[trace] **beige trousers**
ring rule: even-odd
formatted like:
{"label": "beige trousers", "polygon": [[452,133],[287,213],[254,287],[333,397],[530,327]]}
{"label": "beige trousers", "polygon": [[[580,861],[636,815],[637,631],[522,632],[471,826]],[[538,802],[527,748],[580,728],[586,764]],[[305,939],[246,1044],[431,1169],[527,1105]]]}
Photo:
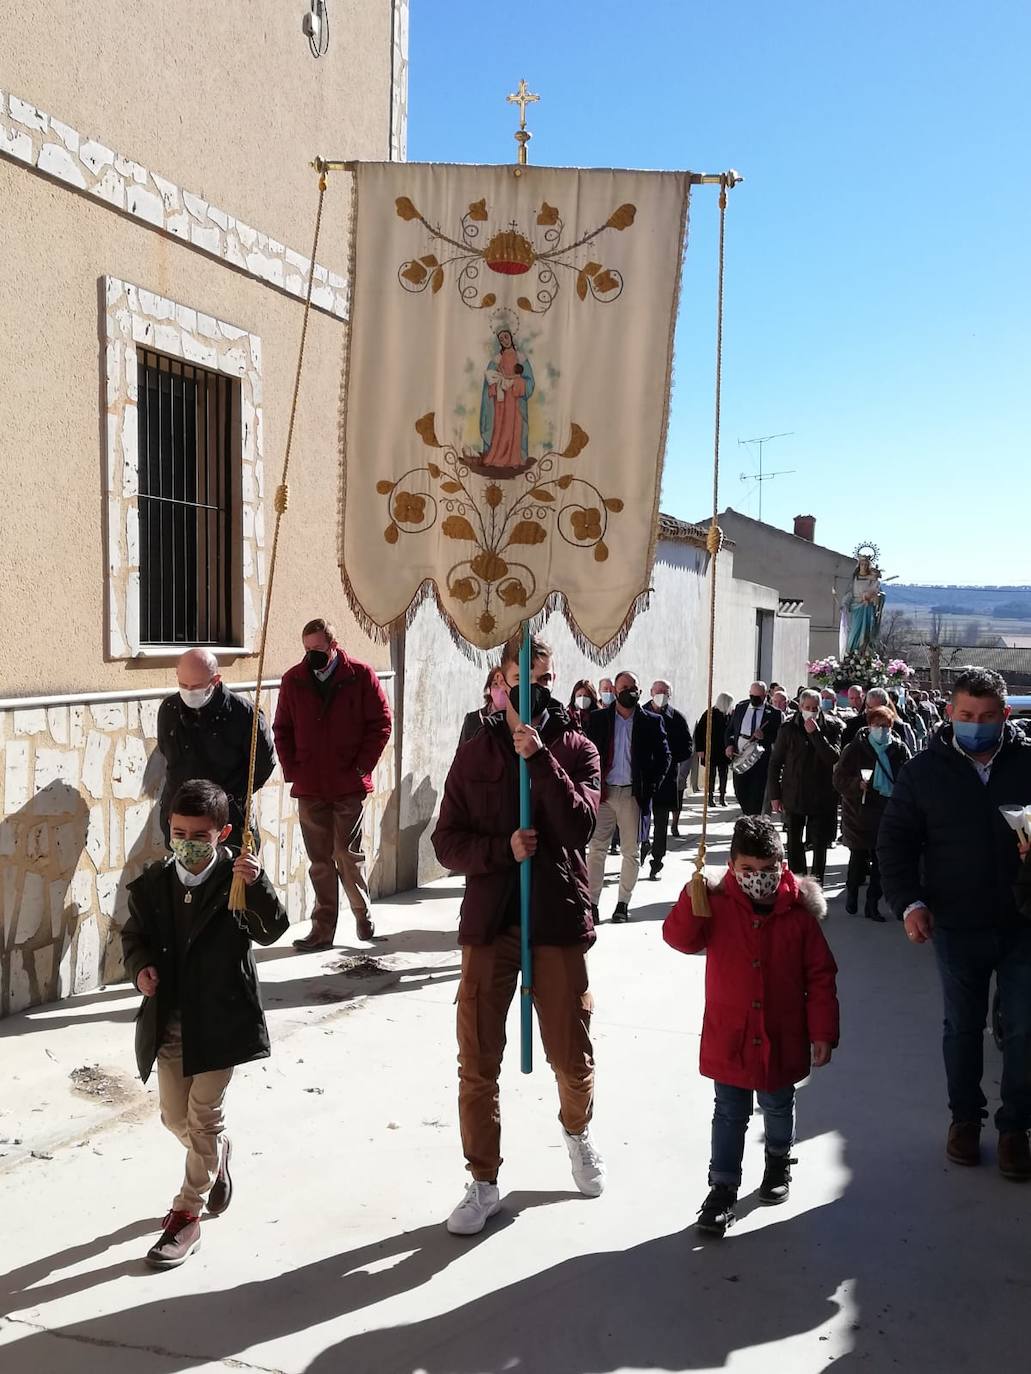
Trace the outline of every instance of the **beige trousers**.
{"label": "beige trousers", "polygon": [[365,855],[363,851],[363,795],[355,794],[333,802],[304,796],[298,799],[298,812],[302,835],[310,863],[310,876],[316,899],[312,925],[332,937],[337,925],[339,893],[338,882],[342,885],[353,914],[358,921],[370,916],[372,903],[365,875]]}
{"label": "beige trousers", "polygon": [[224,1100],[233,1072],[232,1068],[190,1076],[183,1076],[181,1026],[178,1016],[172,1016],[159,1049],[157,1064],[160,1113],[162,1123],[187,1149],[184,1183],[171,1208],[198,1216],[217,1175],[224,1124]]}
{"label": "beige trousers", "polygon": [[617,901],[629,903],[637,880],[640,868],[640,835],[641,813],[630,786],[620,787],[608,787],[606,797],[599,809],[596,827],[589,849],[589,877],[592,902],[597,905],[602,894],[606,859],[614,831],[619,828],[622,861]]}

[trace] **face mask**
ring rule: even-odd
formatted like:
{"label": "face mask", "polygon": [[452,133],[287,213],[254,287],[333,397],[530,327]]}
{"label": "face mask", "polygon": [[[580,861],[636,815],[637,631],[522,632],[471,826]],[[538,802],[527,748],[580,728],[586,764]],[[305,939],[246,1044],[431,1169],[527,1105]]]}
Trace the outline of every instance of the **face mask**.
{"label": "face mask", "polygon": [[620,705],[627,709],[635,707],[638,703],[640,699],[640,691],[636,689],[624,688],[618,694],[617,699]]}
{"label": "face mask", "polygon": [[890,728],[885,726],[878,726],[874,727],[870,727],[869,738],[872,743],[881,746],[886,746],[889,742],[891,734]]}
{"label": "face mask", "polygon": [[734,869],[734,875],[742,891],[751,899],[758,902],[770,901],[777,893],[781,878],[780,867],[767,870],[742,870]]}
{"label": "face mask", "polygon": [[196,839],[178,839],[172,838],[169,847],[175,857],[184,868],[191,869],[202,863],[209,863],[215,852],[214,846],[210,842]]}
{"label": "face mask", "polygon": [[814,721],[818,718],[819,712],[810,710],[802,710],[801,714],[804,720],[810,721],[810,720]]}
{"label": "face mask", "polygon": [[972,754],[987,753],[999,743],[1003,732],[1003,722],[980,723],[955,721],[953,725],[955,738],[961,749]]}
{"label": "face mask", "polygon": [[829,699],[821,699],[821,710],[828,713],[834,710],[836,703]]}
{"label": "face mask", "polygon": [[490,692],[491,700],[495,710],[500,711],[504,710],[508,702],[508,689],[504,686],[493,686]]}
{"label": "face mask", "polygon": [[185,705],[192,709],[200,709],[212,698],[214,691],[214,684],[209,684],[207,688],[193,689],[179,688],[179,694]]}
{"label": "face mask", "polygon": [[750,702],[753,707],[758,707],[762,705],[764,701],[764,697],[758,694],[750,694],[749,699]]}
{"label": "face mask", "polygon": [[588,696],[582,695],[575,698],[575,704],[577,708],[582,711],[590,710],[592,703],[592,699]]}
{"label": "face mask", "polygon": [[[546,708],[550,695],[547,689],[539,683],[531,684],[530,703],[530,719],[535,721]],[[509,698],[512,707],[517,713],[521,713],[520,686],[516,685],[510,689]]]}
{"label": "face mask", "polygon": [[665,693],[655,693],[652,698],[653,705],[660,710],[664,708],[668,701],[668,695]]}
{"label": "face mask", "polygon": [[310,649],[306,651],[306,657],[309,667],[314,671],[322,671],[329,665],[330,659],[329,653],[325,651],[316,649]]}
{"label": "face mask", "polygon": [[605,707],[611,706],[615,700],[615,695],[610,691],[604,691],[600,693],[600,700]]}

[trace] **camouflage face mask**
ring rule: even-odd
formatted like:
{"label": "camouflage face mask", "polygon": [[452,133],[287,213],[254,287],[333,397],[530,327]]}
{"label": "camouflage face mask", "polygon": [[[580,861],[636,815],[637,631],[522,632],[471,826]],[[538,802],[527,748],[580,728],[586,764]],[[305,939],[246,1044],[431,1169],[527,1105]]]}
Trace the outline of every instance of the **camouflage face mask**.
{"label": "camouflage face mask", "polygon": [[215,848],[209,841],[194,839],[174,839],[170,840],[170,849],[175,857],[184,868],[192,869],[199,865],[209,863],[214,854]]}

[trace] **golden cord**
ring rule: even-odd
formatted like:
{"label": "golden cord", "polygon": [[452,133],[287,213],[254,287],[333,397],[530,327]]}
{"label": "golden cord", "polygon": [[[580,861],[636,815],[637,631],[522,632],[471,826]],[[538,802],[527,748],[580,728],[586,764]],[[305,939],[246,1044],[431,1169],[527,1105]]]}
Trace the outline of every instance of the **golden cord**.
{"label": "golden cord", "polygon": [[708,918],[711,914],[704,872],[706,856],[710,788],[713,784],[713,702],[717,585],[717,559],[724,538],[718,523],[721,419],[722,365],[724,314],[725,229],[729,179],[725,175],[720,178],[716,359],[712,515],[706,541],[710,561],[709,636],[707,673],[707,703],[704,783],[702,808],[702,829],[691,884],[692,910],[697,917]]}
{"label": "golden cord", "polygon": [[[282,518],[288,507],[288,476],[311,308],[327,178],[324,169],[319,177],[319,194],[299,350],[293,390],[281,480],[274,497],[275,521],[261,627],[248,768],[242,844],[243,853],[254,853],[253,814],[254,779],[259,728],[260,707],[268,630]],[[230,891],[229,908],[235,913],[246,911],[246,885],[241,877],[235,875]]]}

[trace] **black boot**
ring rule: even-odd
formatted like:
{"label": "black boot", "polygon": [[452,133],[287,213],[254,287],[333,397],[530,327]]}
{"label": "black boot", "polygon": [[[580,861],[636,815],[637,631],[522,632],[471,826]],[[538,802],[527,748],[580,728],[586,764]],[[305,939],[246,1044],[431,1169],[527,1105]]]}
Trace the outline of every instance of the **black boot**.
{"label": "black boot", "polygon": [[858,888],[852,887],[846,887],[846,893],[845,910],[848,915],[858,915],[859,893]]}
{"label": "black boot", "polygon": [[869,920],[880,923],[884,923],[886,919],[880,912],[879,907],[879,902],[871,900],[868,894],[863,915]]}
{"label": "black boot", "polygon": [[765,1205],[776,1205],[785,1202],[789,1196],[791,1177],[791,1166],[798,1161],[789,1155],[772,1155],[767,1152],[764,1176],[758,1192],[758,1200]]}
{"label": "black boot", "polygon": [[735,1220],[734,1205],[737,1200],[737,1189],[726,1185],[714,1184],[699,1211],[695,1228],[705,1233],[722,1237]]}

